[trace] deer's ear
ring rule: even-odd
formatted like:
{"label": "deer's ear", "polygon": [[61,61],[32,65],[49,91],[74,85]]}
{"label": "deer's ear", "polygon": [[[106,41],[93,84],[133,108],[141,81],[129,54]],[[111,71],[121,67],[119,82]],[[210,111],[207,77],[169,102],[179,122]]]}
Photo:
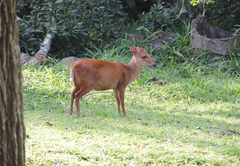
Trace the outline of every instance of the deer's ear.
{"label": "deer's ear", "polygon": [[135,46],[131,46],[129,50],[132,54],[136,54],[137,52],[137,48]]}

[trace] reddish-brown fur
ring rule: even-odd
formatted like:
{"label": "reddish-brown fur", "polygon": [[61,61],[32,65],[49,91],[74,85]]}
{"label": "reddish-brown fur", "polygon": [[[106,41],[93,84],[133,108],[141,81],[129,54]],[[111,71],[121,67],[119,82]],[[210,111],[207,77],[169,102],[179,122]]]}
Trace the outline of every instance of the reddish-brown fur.
{"label": "reddish-brown fur", "polygon": [[113,89],[114,95],[117,102],[118,108],[118,113],[120,113],[120,106],[121,104],[123,114],[125,117],[126,113],[124,103],[124,95],[125,89],[130,82],[131,82],[140,74],[142,66],[156,67],[156,65],[149,54],[143,48],[139,47],[131,46],[130,51],[133,55],[131,60],[128,64],[124,64],[120,62],[112,62],[108,61],[85,58],[77,61],[71,64],[70,71],[71,72],[70,77],[74,84],[74,88],[71,94],[70,115],[72,115],[73,111],[73,106],[74,98],[76,103],[77,115],[80,116],[80,112],[79,99],[93,89],[99,91]]}

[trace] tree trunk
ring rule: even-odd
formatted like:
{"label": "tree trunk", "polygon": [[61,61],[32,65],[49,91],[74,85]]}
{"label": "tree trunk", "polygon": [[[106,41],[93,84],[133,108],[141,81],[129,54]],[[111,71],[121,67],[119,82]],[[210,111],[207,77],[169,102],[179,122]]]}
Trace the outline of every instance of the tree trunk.
{"label": "tree trunk", "polygon": [[190,44],[192,47],[194,52],[196,49],[209,50],[214,53],[220,55],[229,55],[230,50],[239,48],[240,44],[240,35],[234,35],[230,32],[225,31],[207,23],[204,20],[204,16],[200,15],[196,17],[196,18],[192,20],[191,25],[191,33]]}
{"label": "tree trunk", "polygon": [[0,0],[0,69],[0,133],[0,166],[21,166],[25,165],[25,130],[23,118],[23,105],[22,86],[21,63],[18,32],[16,18],[16,4],[15,0]]}

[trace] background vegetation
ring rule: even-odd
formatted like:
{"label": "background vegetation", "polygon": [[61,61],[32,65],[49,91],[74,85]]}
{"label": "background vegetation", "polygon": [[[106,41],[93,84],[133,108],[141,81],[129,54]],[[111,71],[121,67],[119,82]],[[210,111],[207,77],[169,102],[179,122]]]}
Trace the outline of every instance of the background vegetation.
{"label": "background vegetation", "polygon": [[[148,4],[143,4],[139,1],[130,0],[126,1],[112,0],[83,0],[79,1],[73,0],[42,0],[38,1],[34,0],[17,0],[17,14],[19,18],[18,22],[20,37],[20,43],[21,51],[33,55],[37,52],[42,41],[48,30],[55,28],[52,32],[54,36],[49,55],[54,58],[62,58],[68,56],[77,56],[81,57],[82,53],[87,48],[99,47],[101,45],[113,44],[117,39],[122,38],[127,34],[132,33],[142,33],[136,30],[143,26],[149,32],[153,32],[157,30],[168,31],[174,33],[177,29],[190,24],[191,20],[199,14],[202,14],[203,10],[201,3],[194,6],[190,5],[189,0],[185,1],[183,9],[182,7],[182,1],[173,0],[169,1],[159,0],[147,0]],[[240,13],[240,4],[239,0],[218,0],[214,3],[206,6],[206,19],[209,23],[229,31],[234,32],[238,29]],[[180,17],[177,17],[180,12],[181,11]]]}
{"label": "background vegetation", "polygon": [[[190,21],[198,14],[202,14],[202,4],[190,5],[189,1],[185,1],[185,7],[178,18],[182,3],[174,0],[168,1],[151,1],[147,8],[141,8],[139,4],[131,1],[102,0],[98,1],[50,0],[33,1],[29,0],[17,0],[19,24],[21,50],[32,55],[38,50],[44,36],[51,26],[55,28],[53,41],[47,61],[46,65],[23,66],[24,86],[24,110],[27,135],[26,144],[26,151],[27,165],[221,165],[240,165],[240,82],[239,77],[240,73],[240,48],[235,47],[228,56],[217,56],[208,51],[201,51],[193,53],[189,44],[190,38]],[[97,93],[93,92],[81,100],[82,117],[68,116],[70,96],[72,85],[69,80],[69,70],[58,63],[61,58],[68,56],[89,57],[128,63],[131,57],[128,51],[130,45],[136,45],[144,47],[158,64],[156,69],[144,68],[140,76],[126,89],[126,101],[127,117],[122,117],[117,114],[116,102],[111,92]],[[213,4],[207,5],[205,14],[207,22],[239,35],[239,0],[218,0]],[[128,39],[127,34],[134,33],[162,32],[164,31],[175,33],[175,38],[153,48],[149,47],[148,40],[137,41]],[[156,81],[152,82],[148,81],[154,77],[158,77]]]}

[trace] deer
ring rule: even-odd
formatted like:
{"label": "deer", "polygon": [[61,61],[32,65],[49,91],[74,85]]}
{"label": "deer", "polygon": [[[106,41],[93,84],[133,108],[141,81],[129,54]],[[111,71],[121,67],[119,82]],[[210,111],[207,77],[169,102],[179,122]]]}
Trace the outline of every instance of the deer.
{"label": "deer", "polygon": [[123,116],[126,116],[126,113],[124,103],[124,95],[126,87],[136,78],[138,77],[140,73],[143,66],[147,66],[151,68],[155,68],[156,64],[153,60],[148,52],[144,48],[140,47],[131,46],[129,50],[133,55],[132,58],[128,64],[125,64],[121,62],[114,62],[102,60],[101,59],[85,58],[78,60],[72,63],[70,67],[70,78],[74,85],[74,89],[72,90],[70,102],[70,116],[73,112],[73,104],[75,99],[76,108],[77,116],[80,117],[80,110],[79,101],[81,98],[92,90],[101,91],[113,89],[113,93],[116,100],[118,109],[118,113],[121,114],[120,105],[121,107]]}

